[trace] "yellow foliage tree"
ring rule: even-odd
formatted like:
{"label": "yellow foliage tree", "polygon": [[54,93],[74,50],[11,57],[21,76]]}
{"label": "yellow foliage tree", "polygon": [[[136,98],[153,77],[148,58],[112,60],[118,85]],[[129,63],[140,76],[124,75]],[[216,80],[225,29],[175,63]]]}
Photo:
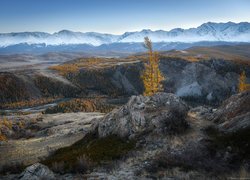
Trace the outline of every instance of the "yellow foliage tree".
{"label": "yellow foliage tree", "polygon": [[162,85],[160,82],[165,79],[161,72],[160,73],[159,64],[159,57],[158,52],[153,52],[152,44],[151,40],[147,37],[145,37],[144,40],[144,45],[148,50],[149,58],[147,62],[145,64],[145,69],[142,75],[142,79],[144,84],[145,92],[144,90],[144,95],[152,95],[162,90]]}
{"label": "yellow foliage tree", "polygon": [[58,71],[59,73],[59,74],[63,75],[67,75],[69,73],[77,73],[79,70],[79,68],[77,64],[64,64],[60,65],[57,65],[49,67],[49,69]]}
{"label": "yellow foliage tree", "polygon": [[243,71],[240,76],[239,79],[239,85],[238,86],[239,92],[244,92],[242,91],[250,90],[250,84],[247,84],[246,81],[247,78],[246,77],[245,71]]}

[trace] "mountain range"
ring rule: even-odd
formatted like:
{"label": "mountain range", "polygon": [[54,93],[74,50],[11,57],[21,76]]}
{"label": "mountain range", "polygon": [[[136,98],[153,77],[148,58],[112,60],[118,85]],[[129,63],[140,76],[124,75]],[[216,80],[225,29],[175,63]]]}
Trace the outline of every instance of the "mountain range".
{"label": "mountain range", "polygon": [[70,30],[64,30],[51,34],[43,32],[31,32],[9,33],[4,33],[0,34],[0,54],[32,53],[63,52],[83,52],[92,55],[101,55],[108,56],[111,54],[119,54],[141,52],[146,50],[142,45],[144,37],[148,36],[154,44],[154,49],[158,51],[164,51],[173,49],[180,50],[196,46],[206,46],[227,45],[250,44],[250,23],[246,22],[235,23],[231,22],[223,23],[215,23],[209,22],[201,25],[196,28],[185,29],[177,28],[167,31],[159,30],[155,31],[149,30],[145,30],[133,32],[127,32],[121,35],[104,34],[95,32],[85,32],[87,33],[68,31]]}
{"label": "mountain range", "polygon": [[121,43],[134,43],[143,42],[145,36],[147,36],[154,42],[174,42],[191,43],[203,41],[214,41],[237,42],[250,42],[250,23],[246,22],[236,23],[231,22],[223,23],[215,23],[209,22],[201,25],[196,28],[185,29],[177,28],[167,31],[162,30],[152,31],[149,29],[140,31],[132,32],[127,32],[121,35],[103,34],[102,33],[90,32],[83,33],[81,32],[75,32],[64,30],[51,34],[43,32],[31,32],[9,33],[4,33],[0,34],[0,47],[5,47],[25,43],[29,45],[34,44],[45,44],[46,46],[51,45],[53,46],[62,45],[85,44],[95,46],[99,46],[104,44]]}

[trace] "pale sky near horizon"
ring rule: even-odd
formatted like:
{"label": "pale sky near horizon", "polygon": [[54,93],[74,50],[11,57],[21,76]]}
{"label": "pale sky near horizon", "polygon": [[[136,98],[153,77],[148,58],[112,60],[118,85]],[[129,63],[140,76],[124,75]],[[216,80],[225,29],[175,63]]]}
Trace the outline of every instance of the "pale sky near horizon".
{"label": "pale sky near horizon", "polygon": [[91,31],[104,33],[121,34],[128,31],[139,31],[143,29],[160,30],[169,30],[175,28],[187,28],[196,27],[206,22],[226,22],[230,21],[235,22],[250,22],[250,0],[0,0],[0,33],[32,31],[39,31],[53,33],[65,29],[74,31],[89,32]]}

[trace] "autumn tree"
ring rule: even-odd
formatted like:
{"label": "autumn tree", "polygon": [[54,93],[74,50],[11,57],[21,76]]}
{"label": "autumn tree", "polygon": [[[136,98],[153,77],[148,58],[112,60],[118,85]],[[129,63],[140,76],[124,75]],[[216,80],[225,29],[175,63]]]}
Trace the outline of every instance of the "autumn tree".
{"label": "autumn tree", "polygon": [[144,40],[144,46],[148,51],[148,55],[149,57],[146,63],[145,64],[145,69],[142,75],[142,79],[144,84],[145,92],[144,90],[144,95],[152,95],[162,90],[162,84],[160,83],[163,79],[164,81],[164,77],[160,71],[159,66],[159,57],[158,52],[154,52],[153,49],[151,40],[147,37],[145,37]]}
{"label": "autumn tree", "polygon": [[242,92],[246,90],[250,90],[250,84],[247,84],[246,81],[247,78],[246,77],[245,71],[244,71],[240,74],[239,81],[239,85],[238,86],[239,92]]}

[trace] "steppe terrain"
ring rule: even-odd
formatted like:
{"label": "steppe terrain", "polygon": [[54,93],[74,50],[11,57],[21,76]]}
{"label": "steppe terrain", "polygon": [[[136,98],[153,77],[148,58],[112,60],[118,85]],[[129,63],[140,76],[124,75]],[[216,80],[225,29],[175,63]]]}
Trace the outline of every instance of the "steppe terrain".
{"label": "steppe terrain", "polygon": [[103,178],[110,179],[218,179],[245,177],[249,177],[249,118],[250,106],[249,91],[239,92],[239,79],[243,71],[246,75],[246,82],[249,83],[250,71],[250,63],[249,45],[235,45],[233,46],[196,47],[180,50],[163,51],[159,53],[159,67],[166,80],[162,81],[163,91],[152,96],[142,96],[144,88],[141,76],[145,68],[144,64],[147,59],[147,53],[138,53],[127,56],[117,54],[113,57],[84,55],[79,53],[63,53],[0,55],[0,62],[0,161],[1,179],[25,179],[37,177],[51,179]]}

